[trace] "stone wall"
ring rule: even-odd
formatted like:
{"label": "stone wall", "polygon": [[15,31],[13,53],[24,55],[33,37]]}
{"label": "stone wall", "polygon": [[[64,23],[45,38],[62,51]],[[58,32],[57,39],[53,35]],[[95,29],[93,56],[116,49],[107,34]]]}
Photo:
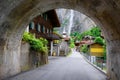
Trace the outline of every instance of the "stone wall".
{"label": "stone wall", "polygon": [[[5,42],[6,41],[0,43],[1,44],[2,43],[2,45],[0,45],[0,64],[1,62],[0,67],[0,80],[3,78],[11,76],[16,74],[20,72],[21,71],[20,66],[20,45],[17,39],[17,41],[16,41],[12,39],[11,41]],[[11,46],[14,45],[16,46]]]}
{"label": "stone wall", "polygon": [[22,40],[21,47],[20,54],[19,58],[20,56],[20,61],[19,66],[20,64],[20,69],[18,73],[22,72],[23,71],[28,71],[28,70],[36,68],[40,66],[48,63],[48,55],[43,53],[39,53],[35,51],[31,50],[30,51],[30,47],[29,43],[27,43],[23,41]]}
{"label": "stone wall", "polygon": [[111,79],[112,80],[120,80],[120,58],[119,60],[120,52],[120,48],[119,50],[120,42],[120,0],[1,0],[0,3],[0,78],[10,76],[19,73],[21,69],[20,68],[20,48],[22,36],[23,33],[26,28],[27,24],[35,17],[39,15],[39,14],[52,9],[61,8],[71,9],[76,10],[90,17],[96,24],[100,26],[105,36],[106,41],[108,46],[107,45],[108,55],[108,75]]}
{"label": "stone wall", "polygon": [[48,63],[48,55],[44,53],[40,53],[32,50],[30,50],[29,56],[29,60],[30,68],[36,68],[40,66]]}
{"label": "stone wall", "polygon": [[23,42],[22,41],[21,47],[21,51],[20,60],[21,64],[20,62],[21,71],[26,71],[31,69],[36,68],[40,66],[48,63],[48,55],[44,53],[40,53],[32,50],[31,51],[29,43]]}
{"label": "stone wall", "polygon": [[21,49],[20,62],[21,71],[25,71],[30,69],[29,56],[30,51],[28,50],[30,50],[30,46],[29,43],[23,42],[21,44]]}

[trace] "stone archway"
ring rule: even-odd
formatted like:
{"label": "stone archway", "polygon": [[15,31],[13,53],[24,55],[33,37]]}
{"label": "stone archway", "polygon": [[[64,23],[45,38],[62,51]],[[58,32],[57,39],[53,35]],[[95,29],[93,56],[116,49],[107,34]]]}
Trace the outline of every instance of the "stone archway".
{"label": "stone archway", "polygon": [[1,78],[10,76],[20,72],[20,59],[19,61],[20,55],[20,47],[21,39],[24,29],[25,31],[26,26],[33,18],[41,13],[42,13],[51,9],[58,8],[64,8],[76,10],[83,13],[88,16],[95,21],[96,24],[100,25],[102,30],[105,35],[105,38],[107,42],[108,58],[108,75],[111,79],[112,80],[120,80],[120,60],[119,62],[120,50],[119,48],[120,44],[120,17],[120,0],[77,0],[3,0],[5,1],[0,1],[0,76]]}

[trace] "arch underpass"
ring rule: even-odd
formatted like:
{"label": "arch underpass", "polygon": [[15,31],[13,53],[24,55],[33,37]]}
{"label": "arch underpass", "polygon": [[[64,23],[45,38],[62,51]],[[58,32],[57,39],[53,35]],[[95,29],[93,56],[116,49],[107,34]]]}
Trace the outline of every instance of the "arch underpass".
{"label": "arch underpass", "polygon": [[119,62],[120,50],[119,48],[120,44],[120,0],[76,0],[6,0],[2,1],[2,0],[0,2],[0,78],[2,78],[10,76],[16,74],[20,72],[20,48],[22,35],[25,29],[26,29],[26,25],[35,17],[41,13],[45,12],[52,9],[61,8],[72,9],[81,12],[86,15],[90,17],[96,24],[100,26],[105,36],[105,38],[107,42],[107,52],[108,59],[107,57],[108,69],[107,74],[111,79],[112,80],[120,80],[120,60]]}

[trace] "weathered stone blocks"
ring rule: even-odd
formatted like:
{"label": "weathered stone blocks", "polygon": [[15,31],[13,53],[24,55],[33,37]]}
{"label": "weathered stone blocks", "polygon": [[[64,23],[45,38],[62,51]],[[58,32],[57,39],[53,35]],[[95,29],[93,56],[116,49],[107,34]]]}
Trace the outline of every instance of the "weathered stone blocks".
{"label": "weathered stone blocks", "polygon": [[105,38],[107,42],[108,48],[107,46],[108,54],[108,75],[111,79],[112,80],[120,80],[120,70],[119,72],[120,66],[120,59],[119,61],[120,51],[119,47],[120,41],[120,0],[4,0],[0,1],[0,58],[1,62],[0,67],[0,78],[7,77],[16,74],[20,72],[20,51],[21,37],[28,23],[36,16],[43,12],[50,10],[50,9],[61,8],[73,9],[81,12],[88,16],[93,20],[94,20],[97,25],[101,25],[100,26],[105,36]]}

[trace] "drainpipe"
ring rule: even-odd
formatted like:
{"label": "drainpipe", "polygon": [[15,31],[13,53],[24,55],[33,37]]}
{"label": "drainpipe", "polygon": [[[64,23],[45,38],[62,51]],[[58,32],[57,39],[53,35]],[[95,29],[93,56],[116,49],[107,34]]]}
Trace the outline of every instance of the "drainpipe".
{"label": "drainpipe", "polygon": [[49,56],[52,56],[53,50],[53,41],[51,41],[51,53],[50,51],[51,55]]}
{"label": "drainpipe", "polygon": [[59,44],[58,46],[58,57],[59,55],[60,49],[59,48]]}

